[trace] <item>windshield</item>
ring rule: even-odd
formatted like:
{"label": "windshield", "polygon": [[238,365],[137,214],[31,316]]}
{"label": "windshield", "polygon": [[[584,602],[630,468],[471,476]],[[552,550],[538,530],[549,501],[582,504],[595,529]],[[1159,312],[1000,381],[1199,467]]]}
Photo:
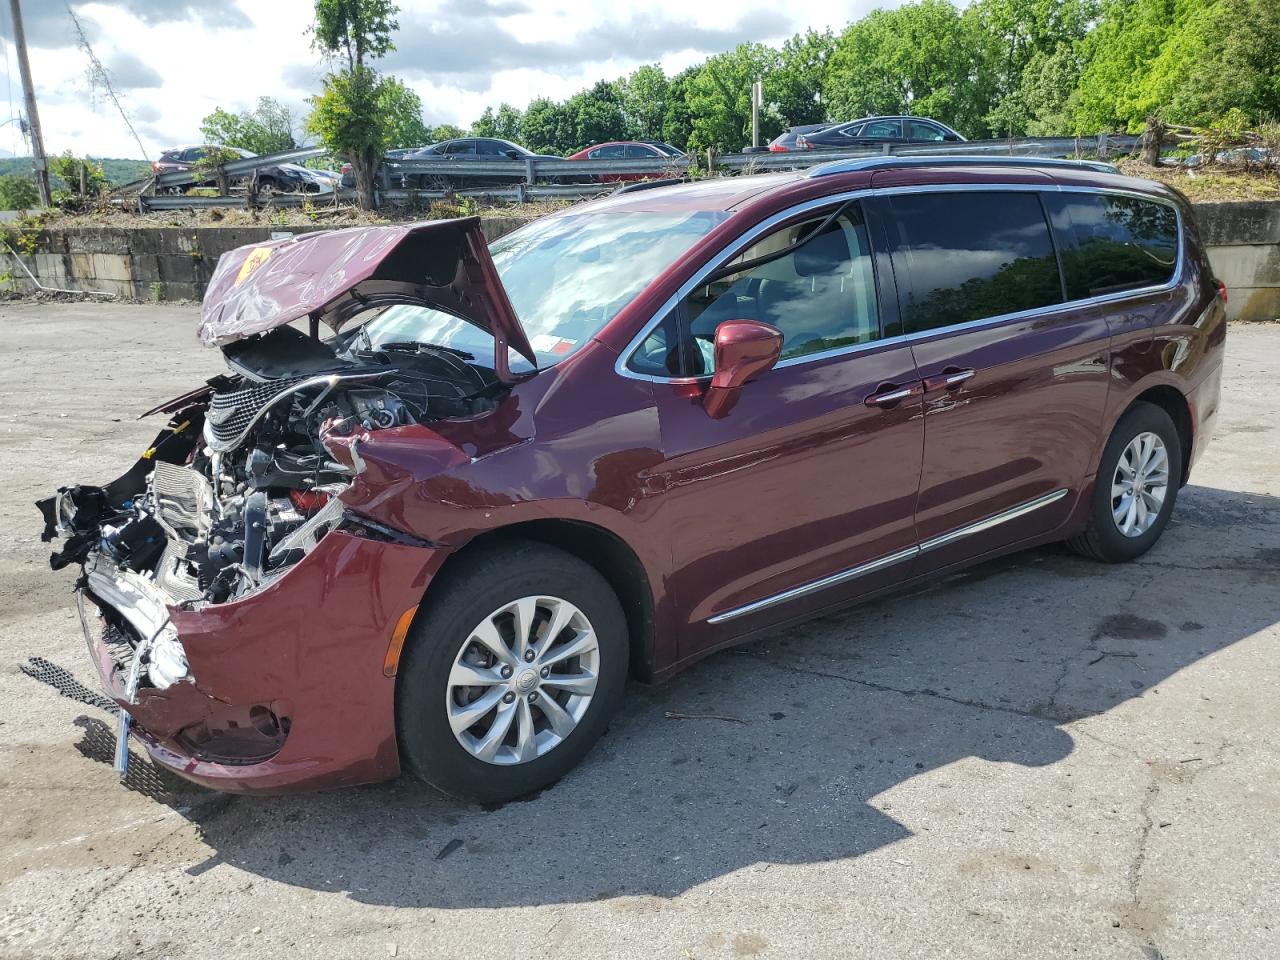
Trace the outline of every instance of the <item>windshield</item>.
{"label": "windshield", "polygon": [[[653,279],[729,214],[720,211],[563,214],[539,219],[493,242],[488,248],[504,287],[534,350],[539,368],[549,366],[573,353],[600,330]],[[493,349],[492,337],[478,327],[444,312],[420,306],[394,305],[367,322],[352,345],[365,349],[395,342],[424,342],[459,351],[487,363]],[[528,372],[533,367],[512,350],[508,356],[513,371]]]}

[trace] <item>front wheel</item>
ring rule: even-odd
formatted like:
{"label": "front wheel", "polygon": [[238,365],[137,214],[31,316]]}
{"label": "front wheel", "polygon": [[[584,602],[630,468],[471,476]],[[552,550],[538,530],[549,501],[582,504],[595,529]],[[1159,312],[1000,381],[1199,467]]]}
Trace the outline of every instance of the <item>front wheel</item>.
{"label": "front wheel", "polygon": [[498,802],[522,796],[552,784],[580,762],[604,730],[621,697],[626,675],[629,643],[625,618],[616,596],[599,572],[566,552],[538,543],[510,542],[461,558],[427,599],[424,613],[413,626],[397,680],[397,724],[402,756],[409,771],[448,794],[482,802]]}
{"label": "front wheel", "polygon": [[1068,546],[1082,555],[1106,562],[1122,562],[1134,559],[1149,550],[1160,537],[1173,510],[1182,473],[1182,447],[1177,429],[1168,414],[1156,405],[1144,402],[1133,405],[1119,420],[1103,452],[1095,479],[1087,526],[1083,533],[1068,541]]}

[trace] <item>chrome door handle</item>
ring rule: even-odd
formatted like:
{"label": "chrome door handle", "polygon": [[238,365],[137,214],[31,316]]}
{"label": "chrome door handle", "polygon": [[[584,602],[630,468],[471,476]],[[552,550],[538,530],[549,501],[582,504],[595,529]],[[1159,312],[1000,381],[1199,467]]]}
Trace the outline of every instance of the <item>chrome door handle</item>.
{"label": "chrome door handle", "polygon": [[935,377],[925,378],[924,383],[924,393],[930,393],[951,390],[974,377],[977,372],[973,369],[951,369]]}
{"label": "chrome door handle", "polygon": [[898,387],[892,384],[882,384],[879,391],[868,396],[864,402],[867,407],[889,408],[908,398],[921,395],[923,391],[922,383],[916,382],[904,387]]}

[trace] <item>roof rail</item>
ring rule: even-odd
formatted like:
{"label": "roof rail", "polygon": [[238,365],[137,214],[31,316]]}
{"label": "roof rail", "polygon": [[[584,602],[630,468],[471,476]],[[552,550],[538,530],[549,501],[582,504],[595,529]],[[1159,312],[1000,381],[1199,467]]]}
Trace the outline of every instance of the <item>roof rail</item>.
{"label": "roof rail", "polygon": [[811,168],[805,174],[810,178],[851,172],[922,166],[994,166],[1035,168],[1050,167],[1062,167],[1114,174],[1119,174],[1119,168],[1113,164],[1099,161],[996,155],[918,155],[906,156],[878,155],[874,156],[831,161]]}
{"label": "roof rail", "polygon": [[688,179],[682,178],[665,178],[667,179],[647,180],[632,182],[618,188],[610,195],[616,195],[688,183]]}

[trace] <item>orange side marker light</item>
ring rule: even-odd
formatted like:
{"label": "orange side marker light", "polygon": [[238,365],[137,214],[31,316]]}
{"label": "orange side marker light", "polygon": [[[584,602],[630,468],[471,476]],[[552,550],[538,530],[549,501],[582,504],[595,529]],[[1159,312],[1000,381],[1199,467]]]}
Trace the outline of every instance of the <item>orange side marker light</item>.
{"label": "orange side marker light", "polygon": [[387,677],[394,677],[397,673],[399,661],[405,640],[417,609],[416,605],[404,611],[397,622],[384,659],[383,674]]}

